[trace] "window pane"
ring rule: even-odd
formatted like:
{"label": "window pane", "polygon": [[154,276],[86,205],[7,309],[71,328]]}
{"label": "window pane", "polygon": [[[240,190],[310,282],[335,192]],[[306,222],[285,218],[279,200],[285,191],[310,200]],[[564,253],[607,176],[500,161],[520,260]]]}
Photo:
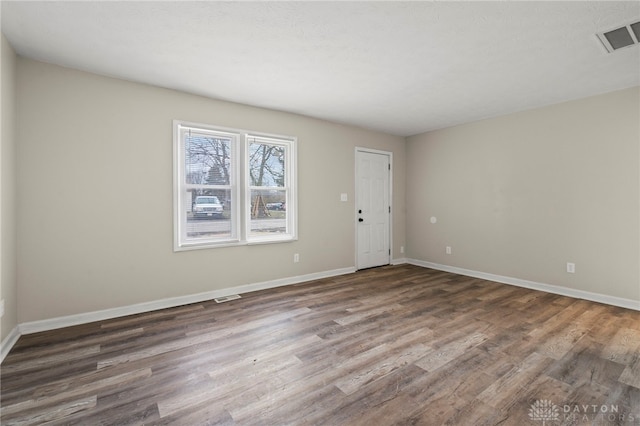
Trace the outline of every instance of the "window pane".
{"label": "window pane", "polygon": [[219,239],[224,240],[232,238],[231,213],[231,190],[208,190],[198,189],[186,191],[184,204],[186,221],[186,235],[188,240],[197,240],[201,239],[214,240]]}
{"label": "window pane", "polygon": [[250,186],[285,187],[285,162],[286,148],[283,146],[252,142],[249,145],[249,164]]}
{"label": "window pane", "polygon": [[232,141],[230,138],[218,137],[188,132],[184,132],[185,144],[185,184],[208,185],[229,185],[231,173],[231,151]]}
{"label": "window pane", "polygon": [[286,194],[286,190],[251,190],[251,197],[250,234],[250,237],[267,237],[276,234],[287,234],[287,217]]}

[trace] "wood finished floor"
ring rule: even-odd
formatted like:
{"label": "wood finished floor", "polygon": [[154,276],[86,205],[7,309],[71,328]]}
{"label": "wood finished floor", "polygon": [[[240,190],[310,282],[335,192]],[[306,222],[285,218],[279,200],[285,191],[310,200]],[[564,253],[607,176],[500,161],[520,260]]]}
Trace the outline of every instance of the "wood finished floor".
{"label": "wood finished floor", "polygon": [[[243,295],[242,299],[220,304],[212,301],[21,337],[1,366],[1,424],[119,424],[189,425],[210,424],[269,425],[299,424],[356,425],[415,424],[488,425],[542,425],[542,420],[529,418],[531,405],[542,399],[559,406],[559,417],[544,424],[640,424],[640,312],[510,286],[409,265],[373,269],[339,277]],[[613,417],[574,407],[584,405],[618,409]],[[564,413],[564,405],[571,407],[571,414]]]}

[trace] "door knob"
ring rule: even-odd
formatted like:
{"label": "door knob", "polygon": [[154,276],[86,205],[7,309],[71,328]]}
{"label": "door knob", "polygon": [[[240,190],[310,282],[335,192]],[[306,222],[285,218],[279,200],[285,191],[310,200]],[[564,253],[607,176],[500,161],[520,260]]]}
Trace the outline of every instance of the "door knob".
{"label": "door knob", "polygon": [[359,218],[358,220],[359,222],[363,222],[365,220],[363,218]]}
{"label": "door knob", "polygon": [[362,212],[361,208],[359,211],[358,209],[358,213],[361,214]]}

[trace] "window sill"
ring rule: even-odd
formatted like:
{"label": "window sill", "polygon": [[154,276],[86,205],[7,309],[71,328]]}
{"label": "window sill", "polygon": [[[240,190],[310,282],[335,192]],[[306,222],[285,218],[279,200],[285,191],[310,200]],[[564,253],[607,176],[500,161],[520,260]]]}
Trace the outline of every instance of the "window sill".
{"label": "window sill", "polygon": [[275,238],[274,237],[262,239],[253,239],[246,241],[229,241],[217,243],[197,243],[185,244],[174,248],[174,252],[179,252],[195,250],[209,249],[213,249],[229,247],[272,244],[283,243],[297,241],[298,237],[288,235]]}

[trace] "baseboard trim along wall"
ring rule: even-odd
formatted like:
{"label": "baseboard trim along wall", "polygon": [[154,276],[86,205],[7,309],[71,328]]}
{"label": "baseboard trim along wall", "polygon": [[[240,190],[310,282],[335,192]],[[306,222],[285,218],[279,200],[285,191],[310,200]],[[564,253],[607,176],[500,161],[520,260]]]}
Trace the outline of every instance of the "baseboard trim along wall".
{"label": "baseboard trim along wall", "polygon": [[7,336],[0,344],[1,345],[0,350],[0,363],[2,362],[11,349],[15,344],[21,335],[19,330],[19,326],[15,326]]}
{"label": "baseboard trim along wall", "polygon": [[[297,276],[244,285],[190,295],[181,296],[109,309],[18,324],[1,343],[0,352],[0,363],[2,362],[21,335],[34,333],[130,315],[206,301],[235,294],[241,294],[320,279],[349,274],[357,271],[355,267],[343,268]],[[547,284],[471,270],[414,259],[399,258],[391,261],[391,265],[408,264],[487,280],[575,298],[588,300],[625,308],[640,311],[640,301],[594,293]]]}
{"label": "baseboard trim along wall", "polygon": [[547,284],[521,279],[482,272],[451,266],[414,259],[407,259],[407,263],[414,265],[458,274],[521,287],[542,291],[549,293],[597,302],[629,309],[640,311],[640,301],[612,296]]}
{"label": "baseboard trim along wall", "polygon": [[115,308],[42,320],[22,323],[15,327],[9,335],[1,342],[0,353],[0,364],[22,334],[29,334],[120,317],[206,301],[235,294],[241,294],[314,280],[349,274],[357,271],[355,267],[343,268],[297,276],[238,286],[190,295],[174,297]]}
{"label": "baseboard trim along wall", "polygon": [[20,334],[28,334],[109,319],[130,315],[206,301],[235,294],[240,294],[294,284],[319,279],[348,274],[357,271],[354,267],[344,268],[279,279],[216,290],[195,294],[164,299],[98,311],[24,323],[19,325]]}

